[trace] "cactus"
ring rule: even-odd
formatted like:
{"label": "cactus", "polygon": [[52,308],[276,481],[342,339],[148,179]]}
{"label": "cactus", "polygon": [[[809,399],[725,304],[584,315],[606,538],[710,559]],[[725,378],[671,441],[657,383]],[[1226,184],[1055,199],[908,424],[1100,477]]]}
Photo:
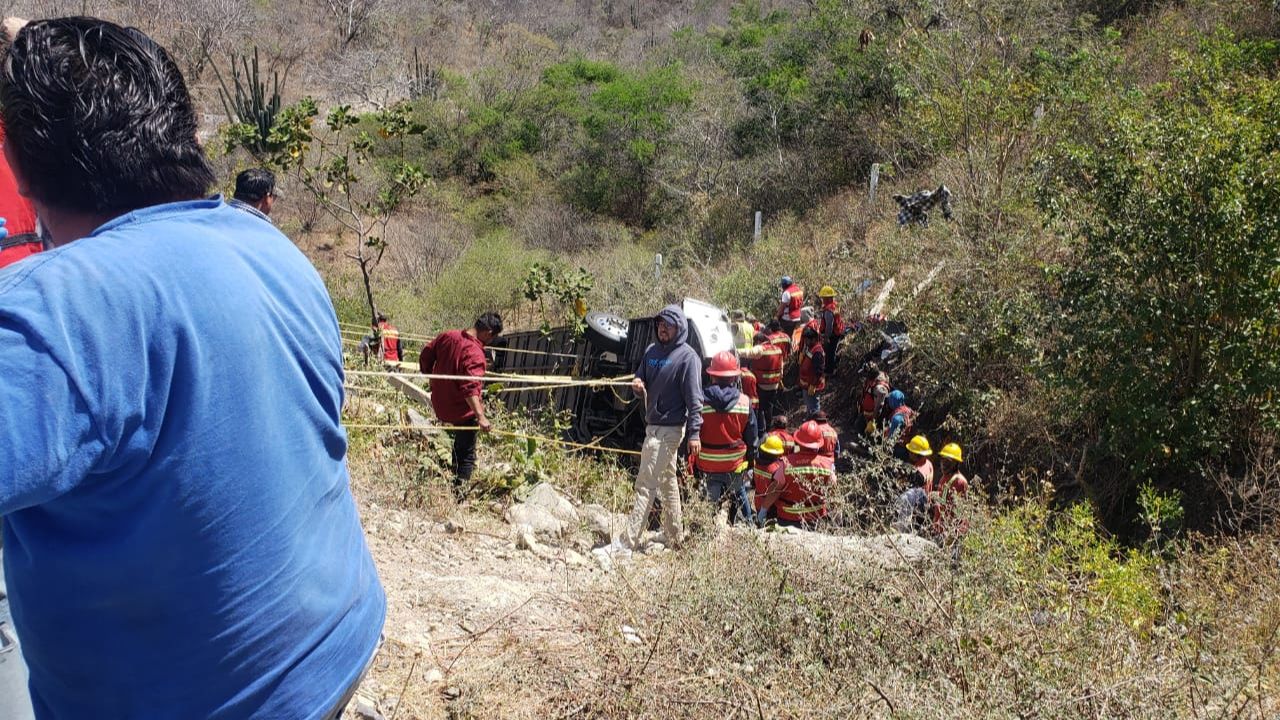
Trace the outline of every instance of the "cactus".
{"label": "cactus", "polygon": [[439,71],[420,61],[418,48],[414,48],[409,87],[409,99],[414,100],[429,96],[432,100],[436,100],[442,83]]}
{"label": "cactus", "polygon": [[212,63],[220,85],[219,95],[228,119],[233,123],[251,128],[252,140],[247,143],[249,149],[256,155],[272,149],[268,140],[281,106],[278,73],[273,73],[271,95],[267,96],[265,81],[260,79],[258,50],[255,46],[251,64],[246,56],[231,56],[231,78],[235,93],[229,90],[216,66]]}

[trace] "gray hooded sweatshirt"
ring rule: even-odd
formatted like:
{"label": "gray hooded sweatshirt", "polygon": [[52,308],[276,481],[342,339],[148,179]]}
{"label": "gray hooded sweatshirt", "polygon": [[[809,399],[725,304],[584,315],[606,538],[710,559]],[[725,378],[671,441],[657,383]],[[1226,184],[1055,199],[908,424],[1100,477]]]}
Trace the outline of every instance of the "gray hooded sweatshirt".
{"label": "gray hooded sweatshirt", "polygon": [[677,336],[671,344],[656,342],[648,346],[635,376],[645,382],[646,389],[646,424],[660,426],[686,426],[686,438],[697,438],[702,422],[702,361],[688,343],[688,321],[679,305],[669,305],[656,316],[677,327]]}

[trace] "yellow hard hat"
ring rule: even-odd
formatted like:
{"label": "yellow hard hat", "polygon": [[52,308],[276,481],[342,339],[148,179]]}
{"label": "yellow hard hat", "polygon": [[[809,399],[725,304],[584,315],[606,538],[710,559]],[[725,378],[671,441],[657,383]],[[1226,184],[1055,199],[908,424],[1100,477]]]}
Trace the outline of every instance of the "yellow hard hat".
{"label": "yellow hard hat", "polygon": [[760,447],[760,450],[771,455],[783,455],[785,452],[785,445],[781,437],[776,434],[769,434]]}
{"label": "yellow hard hat", "polygon": [[835,297],[837,294],[835,290],[832,286],[826,285],[818,291],[818,296],[822,298]]}
{"label": "yellow hard hat", "polygon": [[916,435],[907,443],[906,448],[911,453],[922,456],[929,456],[933,454],[928,439],[922,435]]}
{"label": "yellow hard hat", "polygon": [[875,432],[876,428],[876,424],[874,420],[868,420],[863,431],[867,434],[871,434]]}
{"label": "yellow hard hat", "polygon": [[957,462],[963,462],[963,456],[961,447],[955,443],[948,443],[938,452],[939,456],[953,460]]}

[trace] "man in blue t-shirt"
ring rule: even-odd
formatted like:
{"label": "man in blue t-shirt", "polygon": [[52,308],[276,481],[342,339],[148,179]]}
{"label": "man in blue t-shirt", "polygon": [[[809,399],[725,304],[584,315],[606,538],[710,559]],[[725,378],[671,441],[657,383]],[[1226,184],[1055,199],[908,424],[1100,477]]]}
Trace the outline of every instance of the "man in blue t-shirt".
{"label": "man in blue t-shirt", "polygon": [[23,194],[31,199],[56,248],[0,270],[0,514],[4,521],[4,568],[13,616],[28,665],[36,718],[334,718],[377,650],[386,600],[362,534],[345,464],[347,440],[340,422],[343,376],[340,333],[325,287],[305,257],[276,228],[205,194],[215,178],[195,139],[197,121],[184,81],[166,52],[140,32],[85,17],[32,22],[18,34],[0,71],[0,114],[6,130],[5,152]]}

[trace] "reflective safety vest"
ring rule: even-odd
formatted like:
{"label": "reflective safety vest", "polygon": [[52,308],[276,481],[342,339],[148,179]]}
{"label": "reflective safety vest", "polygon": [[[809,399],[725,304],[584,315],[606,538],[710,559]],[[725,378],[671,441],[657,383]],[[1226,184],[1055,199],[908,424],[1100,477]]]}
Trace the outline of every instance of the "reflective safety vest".
{"label": "reflective safety vest", "polygon": [[778,503],[778,519],[783,520],[811,523],[827,515],[826,493],[834,483],[834,459],[809,451],[803,451],[787,457],[786,481]]}
{"label": "reflective safety vest", "polygon": [[823,355],[825,368],[825,349],[820,339],[809,344],[803,351],[800,363],[799,376],[801,384],[805,389],[814,388],[818,391],[824,390],[826,383],[825,374],[820,376],[815,372],[814,363],[815,356]]}
{"label": "reflective safety vest", "polygon": [[804,291],[803,287],[795,283],[793,283],[783,291],[788,294],[788,301],[786,305],[780,308],[779,318],[797,323],[800,320],[804,302]]}
{"label": "reflective safety vest", "polygon": [[887,395],[891,388],[887,376],[882,372],[875,378],[868,379],[864,383],[862,396],[860,400],[860,408],[864,421],[874,421],[876,417],[876,387],[883,389],[883,395]]}
{"label": "reflective safety vest", "polygon": [[824,456],[834,458],[838,444],[838,434],[834,427],[828,423],[818,423],[821,430],[823,441],[818,453]]}
{"label": "reflective safety vest", "polygon": [[[752,475],[754,495],[753,505],[756,511],[761,509],[763,500],[769,489],[774,475],[779,468],[785,466],[786,460],[782,457],[774,457],[762,452],[752,470]],[[761,461],[768,461],[763,465]]]}
{"label": "reflective safety vest", "polygon": [[769,342],[762,346],[762,353],[760,357],[753,359],[751,365],[752,369],[757,376],[759,390],[774,391],[780,387],[783,377],[784,351],[779,345]]}
{"label": "reflective safety vest", "polygon": [[703,423],[700,433],[701,449],[695,461],[695,467],[703,472],[714,473],[732,473],[744,469],[746,446],[742,436],[751,418],[750,398],[744,393],[740,393],[734,406],[725,411],[718,411],[705,403],[702,410]]}
{"label": "reflective safety vest", "polygon": [[381,349],[380,356],[384,361],[393,362],[398,362],[401,360],[400,347],[400,342],[397,328],[388,322],[380,322],[378,326],[381,339]]}
{"label": "reflective safety vest", "polygon": [[753,410],[758,408],[760,403],[759,399],[758,380],[752,371],[744,367],[741,371],[742,383],[742,390],[750,399],[751,406]]}
{"label": "reflective safety vest", "polygon": [[766,438],[769,434],[777,435],[783,442],[785,450],[788,455],[795,454],[798,450],[798,445],[796,445],[793,434],[785,429],[780,428],[768,430],[761,435]]}
{"label": "reflective safety vest", "polygon": [[780,330],[767,336],[769,342],[783,349],[784,354],[789,354],[792,346],[792,339],[790,334]]}
{"label": "reflective safety vest", "polygon": [[903,423],[895,438],[895,444],[900,445],[905,445],[911,437],[917,415],[916,411],[903,404],[890,415],[890,421],[893,417],[901,415],[903,418]]}

